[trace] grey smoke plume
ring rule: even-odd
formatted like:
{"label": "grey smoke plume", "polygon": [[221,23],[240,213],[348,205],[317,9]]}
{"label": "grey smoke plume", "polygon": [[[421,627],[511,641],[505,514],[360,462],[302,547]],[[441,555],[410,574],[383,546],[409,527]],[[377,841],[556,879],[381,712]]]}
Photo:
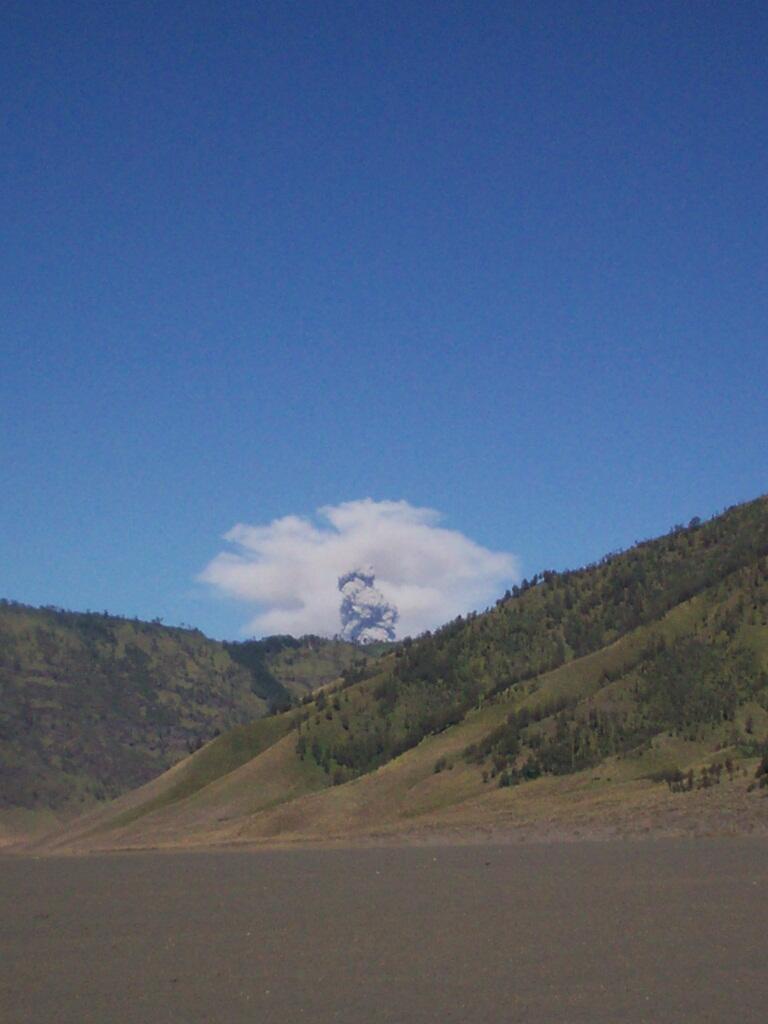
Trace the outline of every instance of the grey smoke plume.
{"label": "grey smoke plume", "polygon": [[354,642],[367,643],[378,641],[390,641],[395,639],[395,625],[399,617],[397,608],[386,600],[381,592],[374,587],[375,578],[372,566],[364,566],[343,574],[338,580],[338,589],[343,595],[340,608],[342,628],[341,635],[343,639]]}
{"label": "grey smoke plume", "polygon": [[291,514],[264,524],[239,523],[226,534],[226,546],[205,568],[199,577],[222,595],[253,605],[253,613],[243,632],[248,635],[320,633],[329,636],[339,632],[339,592],[336,581],[351,568],[372,564],[387,600],[396,606],[398,634],[414,636],[489,603],[521,576],[516,558],[508,552],[488,550],[458,531],[441,526],[439,512],[402,501],[376,501],[366,498],[319,508],[317,520]]}

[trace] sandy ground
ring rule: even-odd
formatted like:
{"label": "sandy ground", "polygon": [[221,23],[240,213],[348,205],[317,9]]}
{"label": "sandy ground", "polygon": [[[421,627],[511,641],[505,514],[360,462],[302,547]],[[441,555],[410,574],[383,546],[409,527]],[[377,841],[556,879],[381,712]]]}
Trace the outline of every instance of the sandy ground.
{"label": "sandy ground", "polygon": [[312,1022],[316,1024],[420,1024],[424,1022],[554,1024],[765,1022],[768,1003],[765,932],[768,909],[768,841],[761,838],[381,848],[118,854],[97,857],[0,857],[0,1019],[6,1024],[110,1024]]}

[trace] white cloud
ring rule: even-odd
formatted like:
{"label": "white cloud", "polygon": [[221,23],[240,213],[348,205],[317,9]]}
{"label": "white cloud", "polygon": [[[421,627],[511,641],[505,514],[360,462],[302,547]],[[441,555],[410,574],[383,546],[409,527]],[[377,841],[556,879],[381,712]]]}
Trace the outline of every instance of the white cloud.
{"label": "white cloud", "polygon": [[224,537],[231,547],[217,555],[198,577],[223,594],[255,605],[256,613],[244,631],[254,635],[314,633],[332,635],[340,630],[338,576],[363,564],[373,566],[377,588],[399,611],[398,635],[415,635],[489,603],[519,576],[517,562],[512,554],[487,550],[459,532],[439,526],[440,514],[432,509],[415,507],[404,501],[377,501],[367,498],[318,509],[319,524],[298,516],[281,517],[264,526],[237,524]]}

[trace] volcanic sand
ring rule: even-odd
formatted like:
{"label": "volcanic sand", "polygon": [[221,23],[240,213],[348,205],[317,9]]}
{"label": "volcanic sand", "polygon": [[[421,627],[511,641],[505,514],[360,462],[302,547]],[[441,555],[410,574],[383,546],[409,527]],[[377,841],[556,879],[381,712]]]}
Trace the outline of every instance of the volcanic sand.
{"label": "volcanic sand", "polygon": [[768,908],[768,841],[761,838],[562,843],[121,854],[75,857],[5,857],[0,859],[0,1019],[6,1024],[110,1024],[312,1022],[316,1024],[420,1024],[424,1022],[554,1024],[764,1022],[768,1005],[765,930]]}

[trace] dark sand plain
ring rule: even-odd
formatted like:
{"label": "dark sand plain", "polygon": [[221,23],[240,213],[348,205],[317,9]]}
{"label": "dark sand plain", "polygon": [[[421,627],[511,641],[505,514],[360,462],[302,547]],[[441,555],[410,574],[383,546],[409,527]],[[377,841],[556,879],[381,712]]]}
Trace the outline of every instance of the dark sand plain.
{"label": "dark sand plain", "polygon": [[311,1022],[315,1024],[420,1024],[424,1022],[553,1024],[561,1023],[762,1024],[768,1019],[768,967],[765,954],[768,914],[768,840],[734,839],[603,842],[122,854],[78,857],[0,857],[0,1019],[5,1024],[111,1024]]}

